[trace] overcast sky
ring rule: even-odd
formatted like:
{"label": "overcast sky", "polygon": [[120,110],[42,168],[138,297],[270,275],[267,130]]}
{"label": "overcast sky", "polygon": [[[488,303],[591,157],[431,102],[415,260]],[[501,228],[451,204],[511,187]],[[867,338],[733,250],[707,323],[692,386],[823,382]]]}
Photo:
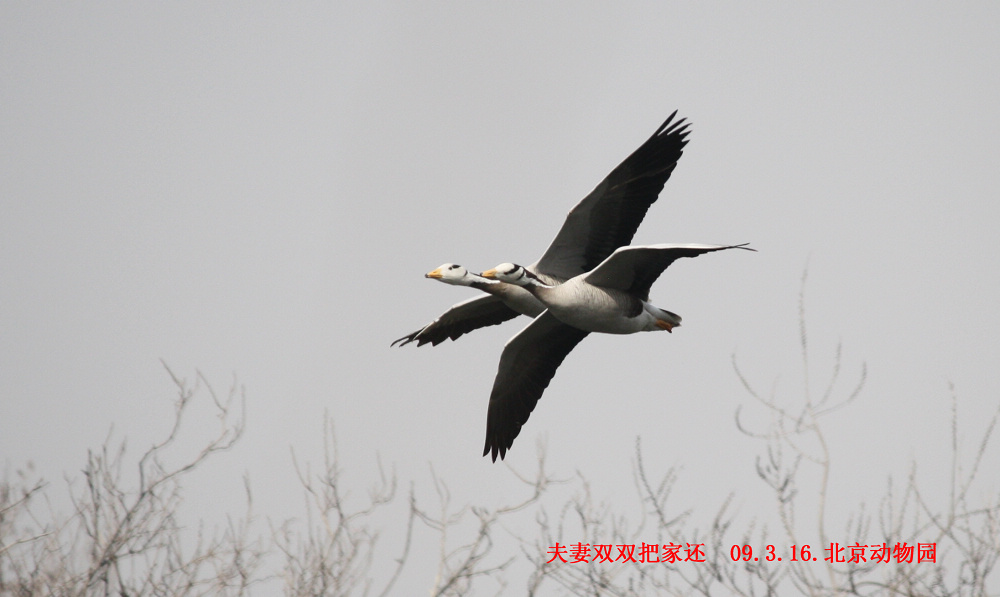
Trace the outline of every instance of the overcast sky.
{"label": "overcast sky", "polygon": [[[913,460],[928,487],[947,482],[952,383],[967,456],[1000,401],[1000,249],[998,245],[1000,170],[1000,5],[993,3],[639,3],[556,3],[54,4],[4,2],[0,14],[0,465],[13,469],[31,460],[54,485],[79,476],[87,452],[113,432],[137,450],[167,431],[174,390],[160,360],[190,380],[198,369],[222,392],[235,378],[246,387],[248,426],[244,441],[200,472],[186,494],[189,508],[209,514],[241,511],[244,471],[257,489],[257,510],[280,520],[302,512],[290,455],[320,463],[324,412],[335,420],[346,477],[361,497],[373,482],[377,455],[432,504],[429,465],[450,485],[454,502],[495,506],[524,497],[507,465],[481,458],[488,398],[503,343],[527,323],[523,318],[434,347],[388,346],[475,292],[424,279],[422,274],[448,261],[480,271],[506,261],[531,263],[544,251],[568,210],[676,110],[693,124],[684,156],[633,242],[751,243],[759,253],[724,252],[675,263],[652,288],[653,302],[685,317],[676,333],[588,337],[566,360],[506,458],[516,470],[532,471],[539,437],[545,440],[552,471],[586,475],[596,496],[611,502],[633,495],[630,463],[638,435],[651,470],[680,466],[678,507],[703,506],[706,518],[734,491],[743,516],[770,515],[769,491],[752,470],[763,445],[736,431],[736,406],[756,414],[732,368],[734,356],[750,382],[793,403],[804,387],[798,336],[798,298],[803,270],[813,392],[823,391],[842,342],[841,393],[847,394],[866,363],[869,379],[860,400],[826,420],[833,453],[832,502],[846,513],[862,500],[877,504],[890,474],[903,481]],[[985,500],[1000,488],[1000,463],[991,451],[980,487]]]}

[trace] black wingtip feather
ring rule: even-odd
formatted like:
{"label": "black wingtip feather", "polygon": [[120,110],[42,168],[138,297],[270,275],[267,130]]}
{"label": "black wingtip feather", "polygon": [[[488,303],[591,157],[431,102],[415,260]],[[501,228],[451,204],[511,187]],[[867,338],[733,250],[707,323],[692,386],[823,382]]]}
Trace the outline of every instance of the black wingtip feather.
{"label": "black wingtip feather", "polygon": [[650,138],[651,140],[659,136],[677,135],[686,145],[686,137],[690,132],[689,128],[691,124],[685,117],[675,122],[671,122],[678,112],[676,109],[654,133]]}
{"label": "black wingtip feather", "polygon": [[494,438],[492,442],[488,435],[483,453],[484,457],[491,454],[493,463],[497,462],[498,453],[501,461],[504,459],[507,449],[511,446],[509,443],[506,447],[501,444],[498,438]]}
{"label": "black wingtip feather", "polygon": [[405,336],[398,339],[394,341],[390,344],[390,347],[394,347],[398,344],[400,346],[404,346],[409,343],[414,341],[414,339],[419,332],[419,331]]}

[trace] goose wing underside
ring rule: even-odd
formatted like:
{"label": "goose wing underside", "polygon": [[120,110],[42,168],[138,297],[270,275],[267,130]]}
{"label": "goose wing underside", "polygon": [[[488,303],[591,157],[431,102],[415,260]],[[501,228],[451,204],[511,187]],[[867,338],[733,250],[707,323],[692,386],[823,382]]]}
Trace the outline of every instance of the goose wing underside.
{"label": "goose wing underside", "polygon": [[499,297],[491,295],[482,295],[455,305],[432,322],[418,330],[394,341],[391,346],[403,346],[416,340],[418,347],[430,342],[434,346],[449,338],[453,341],[464,334],[480,328],[499,324],[514,318],[520,314],[504,304]]}
{"label": "goose wing underside", "polygon": [[597,187],[569,212],[561,229],[544,254],[533,267],[536,271],[567,279],[591,270],[611,254],[616,248],[629,244],[649,208],[657,199],[683,152],[689,130],[683,119],[673,122],[676,110],[648,140],[611,172]]}
{"label": "goose wing underside", "polygon": [[667,267],[680,258],[695,257],[706,253],[734,248],[748,249],[743,245],[727,246],[695,244],[661,244],[619,248],[609,257],[583,278],[591,285],[621,290],[644,299],[648,298],[651,286]]}
{"label": "goose wing underside", "polygon": [[499,455],[502,460],[567,354],[590,333],[564,324],[546,310],[506,344],[501,356],[489,403],[486,438],[483,456],[491,453],[494,463]]}

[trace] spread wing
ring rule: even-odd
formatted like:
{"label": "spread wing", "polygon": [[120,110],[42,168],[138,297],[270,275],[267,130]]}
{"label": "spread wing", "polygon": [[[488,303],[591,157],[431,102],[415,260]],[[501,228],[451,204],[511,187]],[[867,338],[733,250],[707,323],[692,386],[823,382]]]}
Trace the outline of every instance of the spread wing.
{"label": "spread wing", "polygon": [[679,258],[692,257],[711,252],[735,248],[750,250],[746,245],[725,246],[697,244],[659,244],[652,245],[625,247],[619,248],[586,276],[584,280],[590,284],[601,287],[618,289],[644,299],[648,298],[650,287],[666,268]]}
{"label": "spread wing", "polygon": [[530,269],[565,279],[587,272],[599,264],[617,248],[629,244],[650,206],[655,202],[681,156],[689,131],[684,119],[673,122],[676,110],[648,140],[611,172],[597,187],[569,212],[561,229],[544,254]]}
{"label": "spread wing", "polygon": [[491,295],[482,295],[457,304],[429,324],[418,330],[394,341],[391,346],[398,344],[402,346],[415,341],[421,346],[429,342],[435,346],[449,338],[454,340],[464,334],[479,328],[499,324],[519,316],[517,312],[506,306],[498,297]]}
{"label": "spread wing", "polygon": [[546,310],[507,343],[502,353],[489,404],[485,445],[483,455],[491,453],[494,463],[499,455],[502,460],[566,355],[590,333],[564,324]]}

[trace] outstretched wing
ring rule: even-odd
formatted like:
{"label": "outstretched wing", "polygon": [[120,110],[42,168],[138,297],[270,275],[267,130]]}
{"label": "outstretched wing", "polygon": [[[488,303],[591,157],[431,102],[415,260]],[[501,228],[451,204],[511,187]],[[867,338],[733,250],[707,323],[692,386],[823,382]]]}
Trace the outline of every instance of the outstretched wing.
{"label": "outstretched wing", "polygon": [[428,342],[435,346],[449,338],[454,340],[464,334],[479,328],[496,325],[516,317],[520,314],[506,306],[498,297],[491,295],[482,295],[457,304],[429,324],[418,330],[394,341],[391,346],[398,344],[402,346],[415,341],[420,347]]}
{"label": "outstretched wing", "polygon": [[650,206],[655,202],[681,156],[689,131],[684,119],[673,122],[676,110],[648,140],[618,166],[587,196],[569,212],[561,229],[544,254],[530,269],[546,274],[568,279],[591,270],[611,254],[616,248],[629,244]]}
{"label": "outstretched wing", "polygon": [[587,283],[597,286],[625,291],[635,296],[647,299],[651,286],[664,270],[679,258],[694,257],[711,252],[736,248],[754,251],[744,244],[727,246],[696,244],[664,244],[624,247],[620,248],[583,278]]}
{"label": "outstretched wing", "polygon": [[566,355],[590,333],[562,323],[546,310],[507,343],[502,353],[489,404],[485,445],[483,455],[491,454],[495,463],[498,453],[502,460]]}

